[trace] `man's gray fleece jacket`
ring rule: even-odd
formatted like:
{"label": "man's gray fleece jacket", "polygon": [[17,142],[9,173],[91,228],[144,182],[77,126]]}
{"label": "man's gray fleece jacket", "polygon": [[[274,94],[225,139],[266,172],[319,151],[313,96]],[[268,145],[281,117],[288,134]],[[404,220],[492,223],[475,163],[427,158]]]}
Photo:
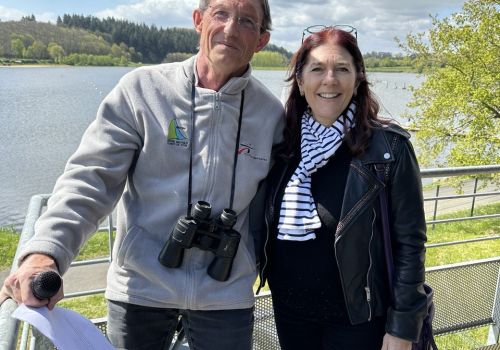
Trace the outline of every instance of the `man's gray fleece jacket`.
{"label": "man's gray fleece jacket", "polygon": [[[36,252],[48,254],[56,259],[60,272],[64,273],[90,234],[96,231],[99,221],[117,205],[117,235],[107,280],[106,297],[113,300],[148,306],[201,310],[248,308],[255,302],[252,287],[257,275],[253,241],[249,234],[249,206],[259,183],[267,174],[270,166],[272,146],[281,139],[283,111],[282,103],[251,74],[251,68],[241,77],[230,79],[218,92],[200,87],[195,88],[194,133],[191,121],[193,80],[196,86],[195,57],[184,62],[139,68],[125,75],[100,105],[96,119],[84,133],[80,146],[68,161],[65,171],[57,181],[46,211],[36,223],[34,238],[28,243],[21,256]],[[194,248],[186,249],[181,268],[166,268],[157,261],[158,254],[169,237],[178,218],[186,214],[188,198],[189,147],[192,139],[193,155],[192,203],[202,199],[212,204],[212,215],[216,215],[229,205],[242,89],[244,93],[243,114],[237,160],[235,193],[233,209],[239,214],[235,228],[242,236],[230,277],[226,282],[215,281],[207,273],[207,267],[214,257],[213,253]]]}

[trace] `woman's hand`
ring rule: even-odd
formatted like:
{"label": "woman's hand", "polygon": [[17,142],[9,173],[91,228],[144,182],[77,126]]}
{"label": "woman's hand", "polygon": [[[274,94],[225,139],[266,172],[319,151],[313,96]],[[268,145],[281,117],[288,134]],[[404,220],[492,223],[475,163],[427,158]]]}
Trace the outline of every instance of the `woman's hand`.
{"label": "woman's hand", "polygon": [[393,336],[387,333],[386,333],[383,339],[383,344],[381,350],[411,350],[412,346],[412,345],[411,341],[410,341]]}

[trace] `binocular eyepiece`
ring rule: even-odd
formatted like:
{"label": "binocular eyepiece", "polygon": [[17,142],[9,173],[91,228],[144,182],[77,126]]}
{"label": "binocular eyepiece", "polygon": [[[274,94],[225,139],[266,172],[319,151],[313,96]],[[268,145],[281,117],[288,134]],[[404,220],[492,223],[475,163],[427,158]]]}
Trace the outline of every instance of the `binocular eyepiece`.
{"label": "binocular eyepiece", "polygon": [[178,268],[182,263],[184,250],[194,247],[204,250],[212,251],[215,255],[206,272],[217,281],[225,281],[229,278],[234,258],[236,254],[241,236],[238,232],[232,229],[237,220],[237,213],[230,209],[224,209],[217,219],[210,218],[211,212],[211,206],[208,202],[200,201],[194,205],[189,216],[184,216],[179,218],[176,223],[169,238],[162,249],[158,257],[159,262],[166,267],[173,268]]}

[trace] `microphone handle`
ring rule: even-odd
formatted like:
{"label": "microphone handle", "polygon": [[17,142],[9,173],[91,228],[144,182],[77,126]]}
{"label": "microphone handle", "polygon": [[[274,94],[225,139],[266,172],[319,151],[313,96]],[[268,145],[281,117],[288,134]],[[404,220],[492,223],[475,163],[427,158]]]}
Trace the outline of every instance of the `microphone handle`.
{"label": "microphone handle", "polygon": [[34,296],[40,300],[49,299],[57,293],[61,286],[62,280],[58,273],[54,271],[51,270],[42,272],[35,276],[33,280],[31,285]]}

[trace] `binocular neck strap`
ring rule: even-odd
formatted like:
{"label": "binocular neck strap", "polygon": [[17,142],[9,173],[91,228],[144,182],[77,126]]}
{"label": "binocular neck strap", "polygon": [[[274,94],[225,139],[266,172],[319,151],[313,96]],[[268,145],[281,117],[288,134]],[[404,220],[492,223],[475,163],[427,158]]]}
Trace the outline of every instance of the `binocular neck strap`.
{"label": "binocular neck strap", "polygon": [[[192,205],[192,182],[193,174],[192,170],[193,166],[193,148],[195,128],[195,83],[193,78],[192,84],[191,101],[191,131],[189,147],[190,151],[189,171],[188,188],[188,197],[187,216],[189,216],[191,211]],[[231,190],[229,204],[229,209],[233,209],[233,204],[235,191],[236,169],[238,157],[238,152],[239,148],[242,119],[244,103],[244,89],[241,92],[241,99],[240,104],[238,126],[237,133],[234,152],[234,159],[233,164],[231,186]]]}

